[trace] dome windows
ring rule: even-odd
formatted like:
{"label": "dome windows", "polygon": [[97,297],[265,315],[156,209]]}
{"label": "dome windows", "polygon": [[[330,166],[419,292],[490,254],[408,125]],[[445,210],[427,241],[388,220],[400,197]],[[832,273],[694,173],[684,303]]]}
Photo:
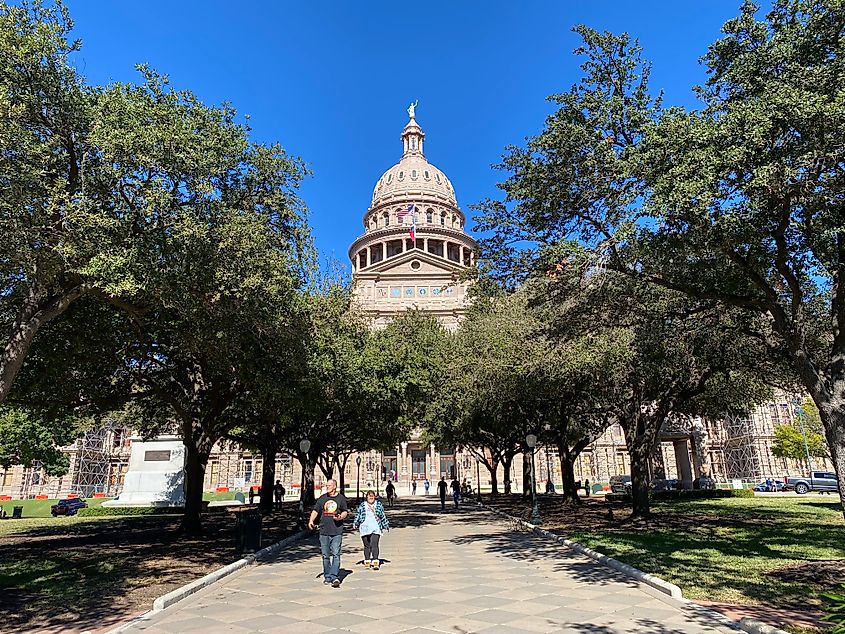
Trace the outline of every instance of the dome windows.
{"label": "dome windows", "polygon": [[446,222],[446,214],[445,212],[441,212],[440,217],[440,224],[441,226],[445,226]]}
{"label": "dome windows", "polygon": [[439,184],[441,184],[441,179],[439,173],[436,173],[435,171],[435,181]]}
{"label": "dome windows", "polygon": [[433,224],[433,213],[431,209],[430,208],[426,210],[426,222],[429,224]]}
{"label": "dome windows", "polygon": [[387,178],[387,184],[390,184],[392,181],[393,175],[391,174],[389,174]]}
{"label": "dome windows", "polygon": [[399,171],[398,176],[398,180],[400,180],[400,181],[404,179],[404,171]]}
{"label": "dome windows", "polygon": [[416,169],[415,169],[411,171],[411,178],[413,179],[417,179],[418,175],[418,173]]}
{"label": "dome windows", "polygon": [[424,171],[424,176],[425,180],[429,180],[431,179],[430,172],[427,170]]}

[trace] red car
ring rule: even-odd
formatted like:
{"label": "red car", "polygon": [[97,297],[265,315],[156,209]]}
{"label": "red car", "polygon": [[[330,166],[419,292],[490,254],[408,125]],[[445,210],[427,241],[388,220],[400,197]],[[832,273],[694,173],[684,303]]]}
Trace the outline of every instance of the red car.
{"label": "red car", "polygon": [[85,500],[77,498],[60,499],[57,503],[51,506],[51,513],[53,517],[60,515],[64,515],[71,516],[76,514],[80,508],[87,508],[88,506]]}

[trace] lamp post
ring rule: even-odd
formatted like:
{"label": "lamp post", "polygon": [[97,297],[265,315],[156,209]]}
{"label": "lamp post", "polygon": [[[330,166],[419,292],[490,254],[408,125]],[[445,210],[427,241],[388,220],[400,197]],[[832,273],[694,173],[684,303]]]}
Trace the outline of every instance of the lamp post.
{"label": "lamp post", "polygon": [[803,440],[808,468],[808,473],[813,471],[813,468],[810,455],[804,423],[804,414],[800,402],[796,402],[795,407],[795,413],[798,418]]}
{"label": "lamp post", "polygon": [[532,506],[531,520],[532,524],[537,525],[541,524],[541,519],[537,503],[536,492],[536,486],[534,462],[534,448],[536,447],[537,437],[533,434],[528,434],[526,437],[526,444],[531,451],[531,460],[530,464],[531,476],[531,484]]}
{"label": "lamp post", "polygon": [[360,501],[360,468],[362,460],[360,455],[358,455],[355,460],[357,467],[357,471],[356,494],[356,501]]}
{"label": "lamp post", "polygon": [[[304,500],[303,501],[304,489],[306,484],[305,471],[303,470],[300,489],[299,514],[300,525],[304,526],[305,521]],[[299,444],[300,452],[305,455],[306,461],[305,459],[306,465],[308,462],[308,453],[312,443],[307,439],[302,439]]]}
{"label": "lamp post", "polygon": [[481,460],[479,456],[475,456],[477,470],[476,479],[476,488],[477,500],[480,504],[482,501],[480,486],[480,464]]}

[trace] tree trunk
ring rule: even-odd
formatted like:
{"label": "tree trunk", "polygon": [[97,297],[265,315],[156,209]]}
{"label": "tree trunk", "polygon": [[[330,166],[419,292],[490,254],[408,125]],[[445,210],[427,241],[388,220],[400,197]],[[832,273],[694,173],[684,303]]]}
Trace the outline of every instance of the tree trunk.
{"label": "tree trunk", "polygon": [[504,494],[509,496],[512,492],[512,483],[510,478],[513,458],[513,456],[505,456],[502,460],[503,470],[505,475],[504,486]]}
{"label": "tree trunk", "polygon": [[561,467],[563,504],[571,506],[580,504],[580,499],[576,485],[574,470],[574,466],[577,456],[573,456],[568,447],[559,445],[558,448]]}
{"label": "tree trunk", "polygon": [[826,408],[819,407],[819,411],[825,431],[825,435],[830,453],[830,458],[836,472],[841,504],[844,518],[845,516],[845,401],[833,407],[826,403]]}
{"label": "tree trunk", "polygon": [[532,493],[533,482],[531,468],[531,461],[533,457],[532,450],[523,451],[523,466],[522,470],[523,484],[523,497],[531,497]]}
{"label": "tree trunk", "polygon": [[[491,459],[491,466],[486,465],[490,474],[491,486],[491,491],[492,495],[498,496],[499,494],[498,487],[497,472],[499,464],[499,461],[495,459]],[[480,489],[480,482],[476,484]]]}
{"label": "tree trunk", "polygon": [[651,480],[650,475],[650,459],[654,451],[660,429],[666,416],[662,409],[650,415],[642,412],[641,408],[637,407],[630,419],[624,421],[623,428],[625,432],[626,443],[631,463],[631,491],[633,506],[631,519],[643,519],[648,517],[650,513],[649,492]]}
{"label": "tree trunk", "polygon": [[191,434],[185,434],[186,438],[183,441],[186,447],[185,474],[184,481],[185,509],[180,528],[181,533],[194,536],[202,533],[201,517],[204,475],[209,453],[201,450],[191,439]]}
{"label": "tree trunk", "polygon": [[268,514],[272,512],[274,503],[273,497],[275,474],[275,460],[277,452],[276,442],[271,441],[267,441],[262,449],[263,463],[261,487],[261,492],[259,506],[260,512]]}
{"label": "tree trunk", "polygon": [[310,455],[302,454],[297,451],[297,457],[300,463],[302,471],[301,489],[300,498],[306,512],[306,517],[315,501],[314,486],[315,481],[314,476],[315,465]]}

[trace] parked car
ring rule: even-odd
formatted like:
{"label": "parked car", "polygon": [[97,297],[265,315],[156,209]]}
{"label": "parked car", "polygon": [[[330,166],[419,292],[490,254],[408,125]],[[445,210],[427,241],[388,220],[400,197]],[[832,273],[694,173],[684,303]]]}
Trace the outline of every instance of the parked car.
{"label": "parked car", "polygon": [[632,480],[630,475],[617,475],[611,477],[609,481],[610,487],[612,493],[630,493],[632,489]]}
{"label": "parked car", "polygon": [[780,480],[770,480],[772,479],[761,482],[753,487],[753,490],[759,492],[781,492],[785,490],[785,483]]}
{"label": "parked car", "polygon": [[811,491],[826,492],[834,492],[838,491],[836,476],[834,472],[816,471],[812,471],[809,476],[789,476],[785,478],[785,489],[792,490],[799,494],[805,494]]}
{"label": "parked car", "polygon": [[675,490],[681,489],[681,481],[676,478],[658,478],[653,481],[652,488],[654,491]]}
{"label": "parked car", "polygon": [[60,499],[57,503],[51,506],[51,513],[53,517],[60,515],[64,515],[71,516],[76,514],[79,509],[88,507],[87,502],[80,498]]}

